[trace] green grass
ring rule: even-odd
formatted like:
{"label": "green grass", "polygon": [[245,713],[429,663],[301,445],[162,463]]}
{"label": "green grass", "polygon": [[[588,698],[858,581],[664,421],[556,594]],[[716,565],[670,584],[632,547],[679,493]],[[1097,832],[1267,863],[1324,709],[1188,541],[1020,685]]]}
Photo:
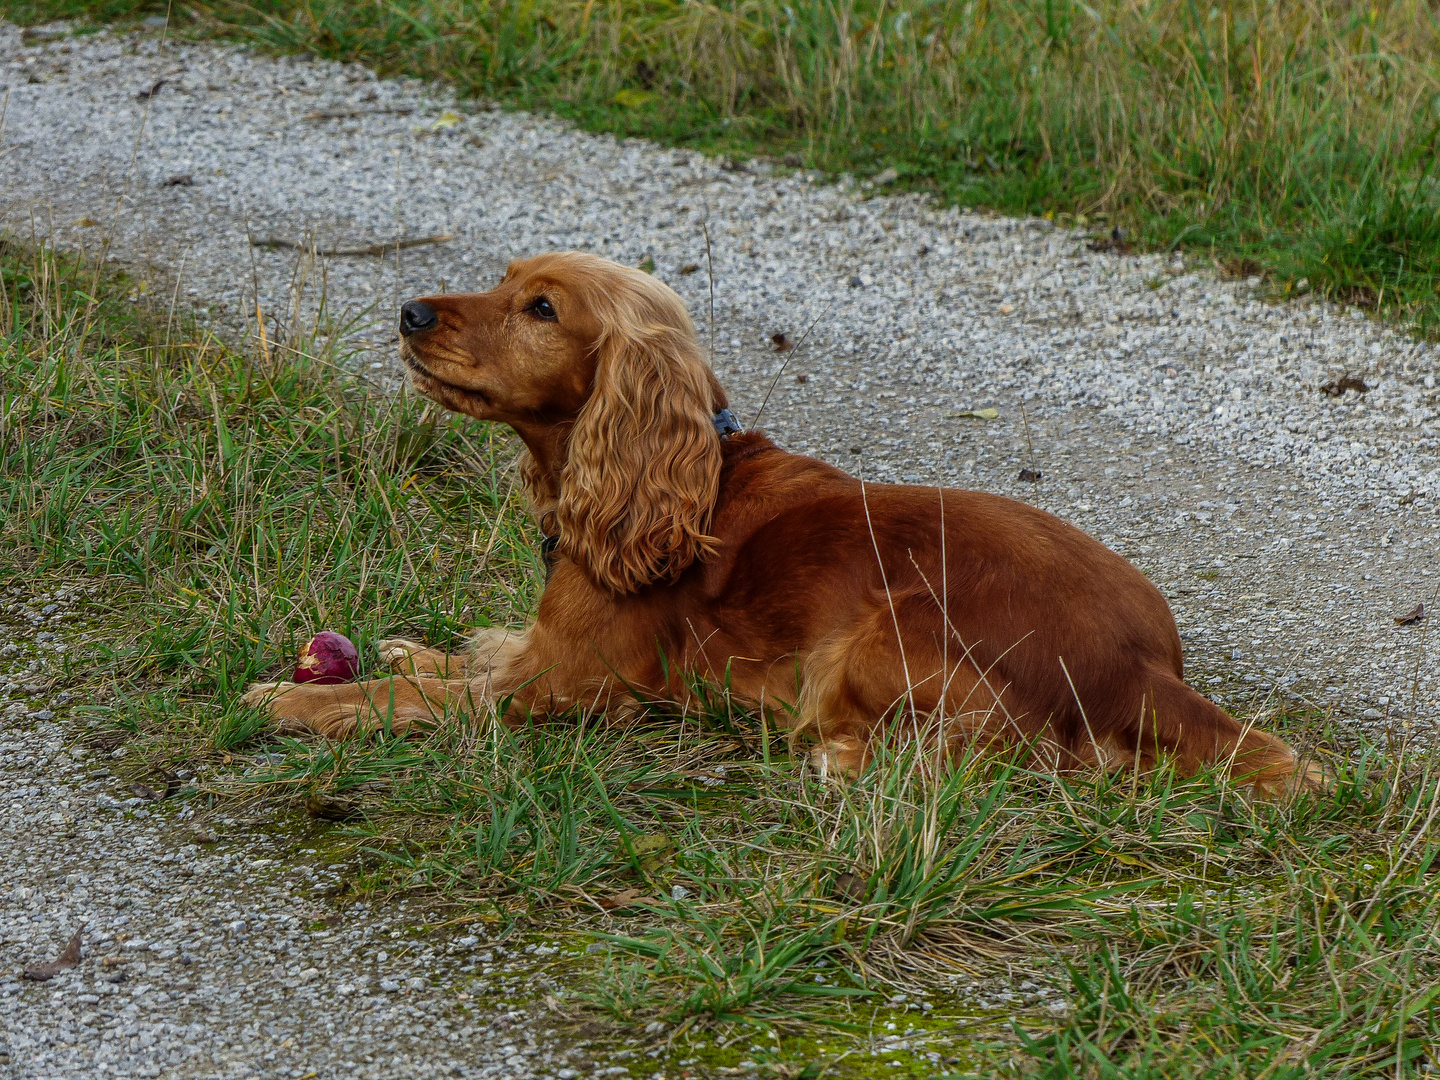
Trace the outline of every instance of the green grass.
{"label": "green grass", "polygon": [[[819,0],[680,3],[663,0],[420,0],[408,4],[307,0],[197,0],[174,5],[172,33],[218,36],[449,81],[465,94],[556,112],[593,129],[868,176],[894,168],[900,185],[933,191],[946,201],[1126,230],[1127,241],[1152,249],[1186,248],[1236,274],[1266,273],[1278,296],[1311,290],[1383,310],[1428,332],[1440,323],[1440,209],[1434,160],[1440,123],[1440,16],[1428,0],[1222,0]],[[0,0],[0,12],[25,23],[60,16],[119,21],[168,10],[157,0]]]}
{"label": "green grass", "polygon": [[[854,786],[822,785],[755,717],[729,707],[720,687],[701,712],[618,725],[588,715],[526,731],[456,724],[421,738],[328,744],[276,737],[235,701],[246,680],[286,672],[300,642],[320,626],[343,629],[362,644],[396,631],[444,643],[472,624],[519,620],[533,605],[541,579],[507,468],[516,446],[495,428],[428,414],[414,397],[380,398],[340,371],[334,343],[311,334],[272,335],[260,356],[241,353],[125,302],[128,286],[82,262],[8,244],[0,251],[0,569],[11,582],[84,586],[92,641],[63,655],[75,738],[127,743],[126,769],[148,784],[183,760],[198,779],[175,797],[224,808],[246,800],[297,813],[318,802],[351,814],[322,844],[363,856],[340,901],[413,895],[444,924],[484,923],[512,935],[561,941],[554,1009],[574,1021],[599,1018],[661,1056],[641,1073],[669,1063],[708,1077],[748,1059],[771,1075],[1193,1078],[1413,1077],[1440,1063],[1440,889],[1436,888],[1440,783],[1430,759],[1364,747],[1334,761],[1334,791],[1289,805],[1251,804],[1216,777],[1037,775],[1004,758],[965,761],[934,781],[905,754],[884,757]],[[905,1052],[872,1055],[888,1032],[904,1038]]]}

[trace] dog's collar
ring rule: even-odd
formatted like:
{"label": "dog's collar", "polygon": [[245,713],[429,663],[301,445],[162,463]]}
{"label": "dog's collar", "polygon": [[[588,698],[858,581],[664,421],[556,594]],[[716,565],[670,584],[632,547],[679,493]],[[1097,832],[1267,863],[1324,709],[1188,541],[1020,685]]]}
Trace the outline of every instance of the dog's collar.
{"label": "dog's collar", "polygon": [[550,579],[561,535],[557,532],[551,533],[542,532],[539,546],[545,571],[545,580],[548,585]]}
{"label": "dog's collar", "polygon": [[[727,408],[716,411],[712,419],[716,432],[722,440],[732,434],[742,433],[743,429],[732,412]],[[540,551],[545,564],[547,583],[548,581],[560,540],[559,532],[544,532],[542,527]]]}
{"label": "dog's collar", "polygon": [[741,433],[743,429],[732,412],[727,408],[718,410],[713,417],[713,422],[716,432],[722,439],[732,434]]}

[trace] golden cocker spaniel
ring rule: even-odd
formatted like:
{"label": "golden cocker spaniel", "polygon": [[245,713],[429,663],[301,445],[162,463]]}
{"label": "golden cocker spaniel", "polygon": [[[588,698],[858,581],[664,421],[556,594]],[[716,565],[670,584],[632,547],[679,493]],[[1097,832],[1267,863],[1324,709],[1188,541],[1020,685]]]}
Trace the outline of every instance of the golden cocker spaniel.
{"label": "golden cocker spaniel", "polygon": [[340,738],[387,721],[393,731],[507,705],[501,720],[512,725],[574,709],[636,709],[651,701],[687,702],[697,678],[720,683],[796,735],[814,738],[813,761],[825,771],[854,774],[884,733],[921,732],[944,752],[968,745],[1032,744],[1051,768],[1151,766],[1167,755],[1184,774],[1216,761],[1263,794],[1321,780],[1282,741],[1238,722],[1182,680],[1181,645],[1170,610],[1155,586],[1125,560],[1056,516],[1008,499],[978,492],[864,483],[827,464],[782,450],[758,431],[739,431],[679,296],[649,275],[587,254],[563,253],[517,261],[490,293],[426,297],[402,306],[401,353],[416,391],[454,411],[511,426],[527,447],[520,474],[546,536],[550,572],[534,622],[523,630],[482,629],[465,655],[447,655],[401,639],[379,643],[395,676],[346,686],[262,684],[246,693],[288,728]]}

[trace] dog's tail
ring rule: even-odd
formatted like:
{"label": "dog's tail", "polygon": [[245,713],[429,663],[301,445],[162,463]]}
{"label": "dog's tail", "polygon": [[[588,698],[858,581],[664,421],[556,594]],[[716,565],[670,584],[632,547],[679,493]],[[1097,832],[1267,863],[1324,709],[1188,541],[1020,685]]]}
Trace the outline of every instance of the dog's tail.
{"label": "dog's tail", "polygon": [[1155,762],[1162,754],[1172,757],[1179,772],[1190,776],[1211,762],[1223,765],[1237,782],[1252,787],[1257,795],[1274,798],[1303,789],[1320,790],[1328,783],[1323,769],[1315,762],[1302,761],[1284,741],[1234,717],[1174,675],[1163,672],[1151,681],[1132,749],[1142,767]]}

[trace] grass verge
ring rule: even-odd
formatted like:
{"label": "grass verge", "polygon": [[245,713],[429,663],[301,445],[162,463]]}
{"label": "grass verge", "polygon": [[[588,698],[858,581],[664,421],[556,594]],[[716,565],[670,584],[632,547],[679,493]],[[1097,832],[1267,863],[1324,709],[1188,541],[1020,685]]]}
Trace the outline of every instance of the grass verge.
{"label": "grass verge", "polygon": [[1280,296],[1309,290],[1388,312],[1431,333],[1440,323],[1440,201],[1434,164],[1440,123],[1440,17],[1428,0],[1262,0],[1144,0],[803,0],[798,3],[541,0],[515,5],[472,0],[363,4],[331,0],[0,0],[0,13],[25,23],[63,16],[109,22],[170,12],[173,33],[217,36],[448,81],[463,93],[556,112],[592,129],[869,176],[938,194],[943,200],[1102,226],[1110,247],[1191,248],[1237,275],[1267,274]]}
{"label": "grass verge", "polygon": [[234,702],[245,681],[283,671],[313,629],[339,627],[362,644],[396,631],[444,643],[472,624],[513,619],[533,606],[540,574],[506,469],[513,445],[487,426],[430,414],[413,397],[379,398],[340,371],[331,340],[282,334],[252,357],[125,304],[123,285],[80,262],[7,244],[0,254],[0,558],[11,581],[85,583],[90,616],[106,628],[60,658],[79,737],[127,741],[135,779],[149,782],[184,759],[199,779],[174,797],[306,807],[369,860],[345,896],[424,895],[449,925],[482,922],[563,942],[567,975],[557,1012],[620,1024],[659,1061],[704,1077],[730,1069],[775,1076],[1311,1077],[1420,1076],[1440,1062],[1440,892],[1435,886],[1440,788],[1431,760],[1364,749],[1337,763],[1333,792],[1288,806],[1251,805],[1215,777],[1042,776],[1000,758],[966,761],[933,782],[904,755],[883,759],[855,786],[822,785],[753,717],[729,707],[722,693],[702,712],[618,726],[591,716],[523,732],[455,726],[416,740],[329,744],[277,738]]}

